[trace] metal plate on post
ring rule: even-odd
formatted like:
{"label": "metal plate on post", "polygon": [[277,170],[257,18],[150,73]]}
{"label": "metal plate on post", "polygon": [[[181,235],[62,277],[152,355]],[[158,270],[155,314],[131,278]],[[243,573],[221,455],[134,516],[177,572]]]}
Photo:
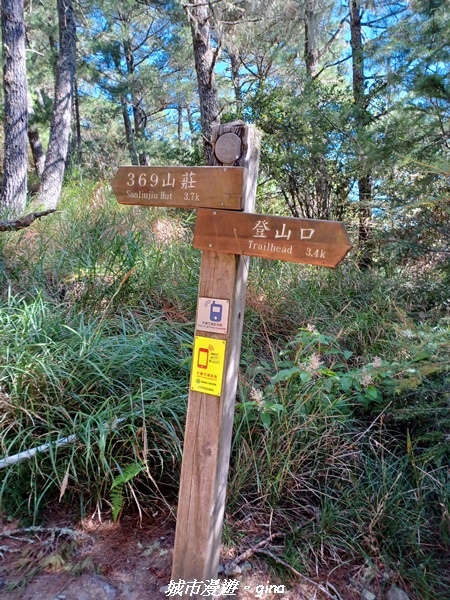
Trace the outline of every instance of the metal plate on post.
{"label": "metal plate on post", "polygon": [[228,330],[228,324],[229,302],[228,300],[215,299],[211,298],[200,297],[198,301],[196,329],[202,331],[218,333],[226,335]]}
{"label": "metal plate on post", "polygon": [[219,397],[221,396],[224,370],[226,341],[218,339],[201,336],[196,336],[194,342],[193,361],[191,375],[191,390]]}
{"label": "metal plate on post", "polygon": [[222,163],[229,166],[239,159],[242,149],[242,143],[240,137],[234,133],[228,132],[220,136],[215,144],[214,151],[216,158]]}

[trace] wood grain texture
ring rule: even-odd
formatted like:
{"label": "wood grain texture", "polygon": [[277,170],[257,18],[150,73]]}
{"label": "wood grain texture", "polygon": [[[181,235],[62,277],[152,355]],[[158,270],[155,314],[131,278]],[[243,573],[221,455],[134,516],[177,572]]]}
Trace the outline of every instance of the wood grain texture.
{"label": "wood grain texture", "polygon": [[225,165],[231,165],[238,160],[241,154],[242,144],[240,137],[234,133],[228,132],[220,136],[216,142],[214,149],[215,157]]}
{"label": "wood grain texture", "polygon": [[154,206],[161,206],[194,209],[202,207],[209,208],[221,208],[231,210],[243,210],[243,186],[244,168],[230,168],[225,166],[207,167],[172,167],[153,167],[121,166],[111,181],[112,189],[119,203],[127,205]]}
{"label": "wood grain texture", "polygon": [[221,252],[281,260],[328,267],[334,267],[342,260],[352,247],[344,226],[341,222],[266,215],[237,213],[203,209],[198,212],[193,244],[195,248],[213,250]]}
{"label": "wood grain texture", "polygon": [[[224,378],[221,397],[217,397],[193,391],[189,393],[188,407],[180,485],[172,576],[172,580],[203,581],[217,577],[222,531],[230,453],[246,291],[248,267],[248,257],[204,251],[202,255],[199,289],[199,297],[221,298],[230,302],[229,313],[229,326],[227,336],[212,333],[207,336],[227,340]],[[244,210],[251,212],[254,208],[259,152],[259,136],[254,129],[240,122],[216,129],[213,145],[221,133],[232,132],[240,136],[243,146],[243,154],[239,163],[248,168],[244,182]],[[204,332],[196,331],[196,335],[205,335]]]}

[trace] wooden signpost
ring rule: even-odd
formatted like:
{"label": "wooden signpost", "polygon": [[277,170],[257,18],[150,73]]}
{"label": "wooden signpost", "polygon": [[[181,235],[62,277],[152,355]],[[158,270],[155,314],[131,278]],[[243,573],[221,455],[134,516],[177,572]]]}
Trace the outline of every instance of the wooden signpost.
{"label": "wooden signpost", "polygon": [[[172,575],[172,581],[205,581],[217,578],[233,425],[247,280],[249,255],[333,267],[347,254],[351,246],[342,223],[253,214],[254,208],[259,159],[259,136],[254,128],[238,122],[216,127],[212,140],[217,163],[208,167],[121,167],[111,183],[120,204],[199,208],[193,246],[202,249],[198,300],[190,385],[181,474]],[[194,593],[191,598],[201,598]]]}
{"label": "wooden signpost", "polygon": [[339,222],[253,214],[234,213],[230,211],[206,210],[198,210],[193,246],[196,248],[234,254],[238,254],[331,267],[335,267],[345,256],[352,247],[343,224]]}
{"label": "wooden signpost", "polygon": [[178,207],[179,208],[226,208],[230,210],[242,210],[244,168],[212,167],[145,167],[129,166],[119,168],[111,183],[114,192],[119,203],[129,205]]}

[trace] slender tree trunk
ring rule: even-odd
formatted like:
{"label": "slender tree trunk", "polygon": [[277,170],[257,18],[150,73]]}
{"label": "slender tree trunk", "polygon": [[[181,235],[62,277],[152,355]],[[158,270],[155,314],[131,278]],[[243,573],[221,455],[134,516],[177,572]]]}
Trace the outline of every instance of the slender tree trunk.
{"label": "slender tree trunk", "polygon": [[177,135],[179,144],[183,143],[183,106],[180,102],[177,106]]}
{"label": "slender tree trunk", "polygon": [[77,164],[81,166],[82,160],[82,143],[81,128],[80,107],[78,90],[77,81],[74,76],[74,111],[75,115],[76,135],[76,146]]}
{"label": "slender tree trunk", "polygon": [[243,99],[241,87],[240,82],[240,78],[239,71],[240,63],[239,58],[236,52],[228,50],[229,52],[231,67],[232,80],[235,98],[236,108],[236,112],[239,118],[242,118],[243,106]]}
{"label": "slender tree trunk", "polygon": [[360,266],[364,268],[369,267],[372,263],[372,254],[370,246],[371,236],[371,212],[372,190],[372,183],[370,175],[362,175],[358,181],[359,203],[359,242],[360,246],[359,261]]}
{"label": "slender tree trunk", "polygon": [[189,127],[190,134],[191,140],[194,138],[195,134],[195,128],[194,121],[192,113],[191,108],[188,103],[186,107],[187,119]]}
{"label": "slender tree trunk", "polygon": [[305,42],[304,53],[307,75],[309,79],[313,79],[318,74],[318,62],[319,58],[318,45],[317,18],[317,13],[315,10],[315,0],[306,0],[305,5],[304,29],[305,33]]}
{"label": "slender tree trunk", "polygon": [[132,165],[139,165],[139,160],[136,149],[133,129],[128,111],[128,104],[126,98],[122,98],[121,101],[122,108],[122,112],[124,123],[127,145],[129,152],[131,160]]}
{"label": "slender tree trunk", "polygon": [[143,146],[139,142],[143,139],[146,122],[146,117],[145,113],[140,106],[141,102],[141,98],[139,98],[135,91],[134,78],[135,80],[135,63],[132,44],[129,39],[123,43],[128,75],[128,79],[131,83],[129,92],[130,92],[132,104],[134,129],[134,143],[138,150],[138,165],[149,165],[149,156],[138,147]]}
{"label": "slender tree trunk", "polygon": [[213,160],[213,149],[211,144],[212,128],[220,122],[218,106],[217,90],[214,73],[216,54],[211,46],[210,25],[208,13],[208,4],[202,0],[190,0],[187,9],[191,25],[195,65],[197,76],[199,97],[200,101],[201,123],[206,164]]}
{"label": "slender tree trunk", "polygon": [[28,128],[28,139],[30,146],[33,158],[36,173],[39,178],[41,178],[44,170],[46,156],[44,150],[40,136],[39,131],[37,126],[33,125]]}
{"label": "slender tree trunk", "polygon": [[[135,134],[128,110],[129,108],[129,103],[126,93],[121,97],[120,102],[122,110],[122,116],[124,124],[125,134],[127,146],[131,162],[131,164],[136,166],[139,165],[139,159],[136,147],[136,143]],[[122,76],[126,76],[122,71],[121,59],[122,53],[122,46],[125,53],[126,58],[127,72],[130,76],[129,64],[129,60],[126,55],[126,45],[124,42],[123,46],[118,44],[120,50],[112,55],[117,72]],[[124,16],[119,11],[119,19],[128,22]]]}
{"label": "slender tree trunk", "polygon": [[72,108],[73,91],[76,62],[76,28],[73,9],[72,0],[57,0],[59,27],[59,53],[56,68],[55,93],[49,143],[38,201],[47,209],[56,208],[60,197],[69,145]]}
{"label": "slender tree trunk", "polygon": [[27,92],[28,118],[29,116],[28,125],[28,139],[31,150],[36,173],[40,180],[41,179],[45,164],[45,153],[37,124],[32,123],[34,115],[33,101],[30,94]]}
{"label": "slender tree trunk", "polygon": [[[331,177],[329,173],[327,160],[323,152],[314,149],[310,159],[314,182],[313,187],[311,187],[309,198],[307,198],[305,204],[309,204],[312,218],[321,219],[329,219],[333,218],[333,208],[331,204]],[[319,14],[318,16],[317,0],[306,0],[304,8],[304,57],[308,82],[311,86],[319,71],[318,27],[317,23]],[[318,99],[314,96],[314,103],[318,104]]]}
{"label": "slender tree trunk", "polygon": [[[364,64],[361,16],[362,18],[361,0],[349,0],[350,14],[350,29],[351,37],[350,41],[352,53],[352,72],[353,92],[357,126],[360,131],[367,126],[366,99],[364,85],[365,81],[364,72]],[[372,190],[371,177],[368,171],[367,162],[362,149],[359,158],[359,176],[358,181],[359,207],[358,211],[359,219],[359,234],[360,256],[359,263],[361,267],[366,268],[372,263],[372,253],[369,243],[371,235],[371,210]]]}
{"label": "slender tree trunk", "polygon": [[25,30],[23,14],[23,0],[2,0],[1,17],[3,56],[4,121],[4,176],[0,201],[0,207],[5,210],[13,216],[22,213],[26,206],[27,192],[28,145],[27,140],[28,120],[26,66],[25,59]]}
{"label": "slender tree trunk", "polygon": [[352,61],[352,72],[353,94],[357,110],[359,111],[364,110],[365,101],[364,92],[364,71],[363,48],[362,39],[361,8],[361,0],[350,0],[349,6],[350,10],[350,18]]}

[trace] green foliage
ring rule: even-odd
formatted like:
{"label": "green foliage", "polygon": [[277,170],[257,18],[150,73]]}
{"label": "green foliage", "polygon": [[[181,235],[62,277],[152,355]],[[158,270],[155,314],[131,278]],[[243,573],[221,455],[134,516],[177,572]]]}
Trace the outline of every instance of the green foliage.
{"label": "green foliage", "polygon": [[448,478],[450,405],[448,372],[450,331],[446,308],[425,294],[424,282],[432,273],[411,276],[398,270],[389,278],[384,270],[359,273],[352,264],[329,272],[266,261],[253,262],[243,361],[246,367],[235,418],[236,433],[229,489],[230,510],[238,521],[251,510],[254,520],[264,520],[269,512],[275,523],[292,531],[286,544],[284,559],[302,573],[321,565],[327,572],[356,556],[363,556],[369,563],[399,572],[413,582],[421,598],[431,598],[448,596],[450,581],[444,575],[449,545],[447,510],[449,503],[450,482]]}
{"label": "green foliage", "polygon": [[[12,510],[27,502],[31,503],[34,514],[58,492],[78,497],[88,504],[102,500],[108,487],[108,481],[115,481],[116,465],[143,456],[156,472],[164,472],[168,484],[177,471],[180,454],[180,441],[185,404],[188,372],[184,364],[191,342],[191,334],[182,327],[168,327],[154,314],[142,310],[138,324],[135,315],[119,314],[105,325],[100,318],[86,319],[81,315],[68,320],[63,307],[45,301],[39,295],[33,303],[13,296],[0,309],[3,351],[1,362],[2,454],[10,456],[48,443],[47,452],[35,456],[28,462],[15,465],[2,472],[1,496],[3,505]],[[8,492],[12,486],[18,491],[12,498]],[[68,438],[72,438],[72,444],[62,443]]]}
{"label": "green foliage", "polygon": [[[46,444],[48,450],[0,471],[0,492],[3,509],[14,512],[28,505],[35,518],[46,503],[60,495],[76,499],[84,512],[87,505],[105,500],[121,465],[145,460],[149,470],[139,478],[137,497],[144,493],[153,497],[159,493],[150,475],[170,489],[178,474],[189,372],[188,365],[192,340],[198,269],[198,255],[179,242],[176,253],[169,238],[182,239],[189,227],[176,213],[153,223],[143,217],[143,210],[130,215],[106,196],[103,186],[81,185],[66,191],[63,201],[64,212],[44,224],[36,224],[35,234],[30,238],[25,231],[3,240],[2,297],[0,301],[0,400],[2,404],[1,439],[1,456],[9,456]],[[154,242],[154,236],[161,233],[156,224],[166,227],[167,241]],[[78,198],[80,194],[85,198],[81,207]],[[72,444],[58,443],[71,438]]]}
{"label": "green foliage", "polygon": [[301,94],[279,85],[262,85],[246,109],[251,119],[265,134],[262,143],[261,168],[274,189],[266,186],[267,193],[272,195],[281,194],[285,202],[285,208],[294,216],[340,220],[348,209],[349,195],[353,176],[348,144],[351,123],[349,119],[350,97],[344,86],[325,85],[318,82],[312,82],[304,87]]}
{"label": "green foliage", "polygon": [[[282,348],[272,348],[272,360],[255,360],[253,368],[246,370],[250,380],[241,391],[243,398],[236,408],[236,432],[230,489],[230,507],[238,520],[251,507],[253,518],[268,512],[281,528],[284,521],[291,532],[285,550],[285,559],[296,569],[305,572],[320,564],[329,571],[340,566],[350,556],[360,555],[386,572],[393,568],[412,580],[421,598],[445,597],[450,589],[450,579],[444,575],[450,540],[448,524],[450,481],[448,477],[450,400],[448,392],[449,329],[408,336],[410,357],[402,362],[357,356],[332,335],[322,334],[310,327],[301,329],[295,337]],[[438,405],[427,406],[424,400],[441,390]]]}
{"label": "green foliage", "polygon": [[136,477],[145,468],[144,465],[136,463],[131,463],[124,468],[120,474],[113,481],[111,487],[111,493],[112,515],[113,521],[117,521],[124,504],[123,486]]}

